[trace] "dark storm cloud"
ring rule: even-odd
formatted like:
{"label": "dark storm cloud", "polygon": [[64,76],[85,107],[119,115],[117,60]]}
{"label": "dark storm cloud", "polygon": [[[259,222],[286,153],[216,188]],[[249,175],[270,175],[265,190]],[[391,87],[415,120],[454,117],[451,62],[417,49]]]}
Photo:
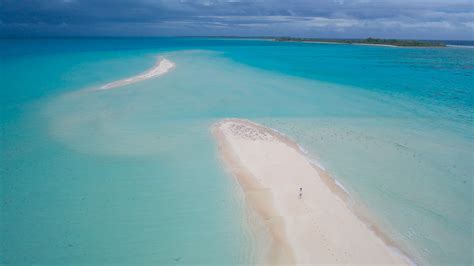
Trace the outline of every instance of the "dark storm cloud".
{"label": "dark storm cloud", "polygon": [[0,0],[0,34],[5,35],[223,35],[281,35],[335,37],[365,37],[369,36],[407,38],[444,38],[473,39],[474,19],[473,0],[301,0],[124,0]]}

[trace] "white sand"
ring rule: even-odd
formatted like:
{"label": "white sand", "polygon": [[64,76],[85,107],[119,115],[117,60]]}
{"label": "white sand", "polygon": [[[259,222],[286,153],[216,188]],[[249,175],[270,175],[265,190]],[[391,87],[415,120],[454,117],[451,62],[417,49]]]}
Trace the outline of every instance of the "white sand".
{"label": "white sand", "polygon": [[[274,131],[246,120],[228,119],[213,126],[213,133],[219,144],[219,150],[226,165],[242,186],[249,204],[261,215],[274,239],[272,246],[273,253],[269,258],[271,263],[324,264],[408,264],[408,260],[395,252],[395,248],[388,245],[389,240],[384,238],[381,233],[373,230],[346,205],[347,196],[343,190],[337,187],[334,181],[321,170],[312,164],[298,148],[297,144]],[[303,197],[299,198],[299,187],[303,187]]]}
{"label": "white sand", "polygon": [[104,85],[99,88],[99,89],[103,90],[110,89],[138,82],[158,76],[162,75],[166,73],[176,66],[175,65],[172,61],[168,60],[165,58],[161,59],[158,59],[158,61],[154,67],[143,73],[139,75],[113,82]]}

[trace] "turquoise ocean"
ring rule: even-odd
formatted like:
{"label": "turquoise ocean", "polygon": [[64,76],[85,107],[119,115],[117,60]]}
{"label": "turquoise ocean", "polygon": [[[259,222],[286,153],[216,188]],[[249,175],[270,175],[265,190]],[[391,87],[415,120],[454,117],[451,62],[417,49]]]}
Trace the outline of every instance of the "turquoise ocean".
{"label": "turquoise ocean", "polygon": [[[265,229],[247,206],[238,185],[222,165],[209,127],[218,120],[229,117],[247,118],[278,130],[296,141],[349,192],[354,203],[363,210],[416,262],[422,264],[472,264],[473,239],[474,107],[474,49],[457,46],[445,48],[403,48],[326,44],[284,43],[265,40],[201,38],[88,38],[46,39],[0,39],[0,264],[145,264],[249,264],[262,261],[268,240]],[[158,56],[164,56],[177,65],[167,75],[111,90],[97,91],[91,90],[107,83],[141,73],[154,65]]]}

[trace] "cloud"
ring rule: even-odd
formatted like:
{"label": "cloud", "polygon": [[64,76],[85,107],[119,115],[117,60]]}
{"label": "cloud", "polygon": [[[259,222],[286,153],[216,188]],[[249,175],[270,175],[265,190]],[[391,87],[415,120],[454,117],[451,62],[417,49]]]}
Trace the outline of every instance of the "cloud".
{"label": "cloud", "polygon": [[281,35],[327,37],[365,37],[369,36],[382,37],[440,39],[446,38],[465,39],[474,39],[473,27],[474,7],[472,0],[376,0],[211,0],[50,0],[46,1],[36,0],[0,0],[0,35],[197,35]]}

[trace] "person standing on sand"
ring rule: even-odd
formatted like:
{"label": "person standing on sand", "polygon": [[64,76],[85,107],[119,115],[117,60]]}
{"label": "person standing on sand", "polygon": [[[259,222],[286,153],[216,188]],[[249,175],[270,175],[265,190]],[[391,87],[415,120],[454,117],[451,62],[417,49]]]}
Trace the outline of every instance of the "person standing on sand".
{"label": "person standing on sand", "polygon": [[300,191],[299,196],[300,200],[302,197],[302,187],[300,187]]}

